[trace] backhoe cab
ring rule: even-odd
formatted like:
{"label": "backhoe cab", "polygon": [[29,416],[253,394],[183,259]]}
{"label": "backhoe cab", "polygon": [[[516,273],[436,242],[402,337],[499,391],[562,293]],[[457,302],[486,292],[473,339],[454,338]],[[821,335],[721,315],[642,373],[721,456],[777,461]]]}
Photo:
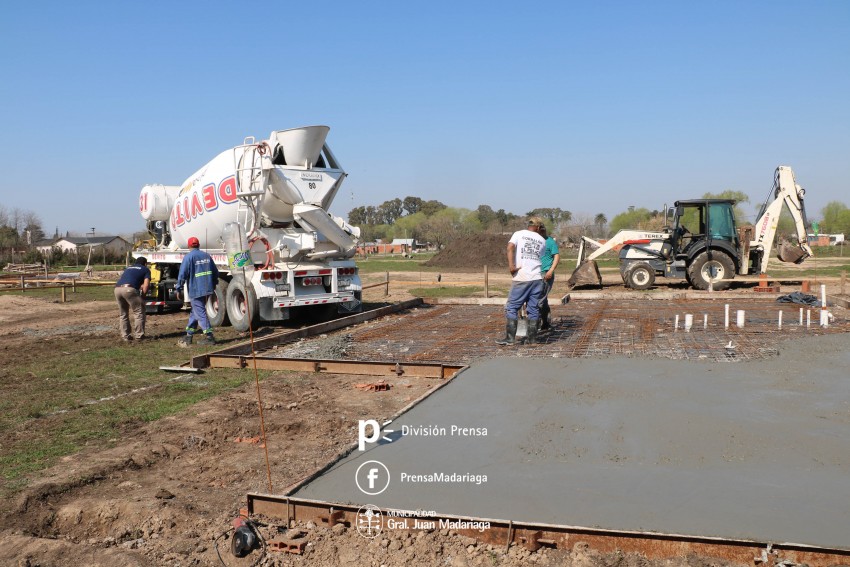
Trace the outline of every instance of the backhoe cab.
{"label": "backhoe cab", "polygon": [[568,283],[571,287],[584,284],[601,284],[601,279],[595,259],[605,252],[619,248],[619,267],[624,283],[632,289],[643,290],[652,286],[657,276],[686,280],[693,288],[721,290],[729,287],[736,273],[743,275],[765,273],[773,244],[781,206],[786,205],[794,220],[797,237],[796,245],[785,244],[778,252],[779,261],[800,263],[813,254],[806,241],[806,220],[803,200],[804,190],[796,183],[791,167],[780,166],[776,171],[773,188],[759,215],[755,226],[736,227],[734,212],[735,201],[723,199],[702,199],[677,201],[666,213],[667,226],[659,232],[631,230],[621,230],[605,244],[582,236],[576,269]]}

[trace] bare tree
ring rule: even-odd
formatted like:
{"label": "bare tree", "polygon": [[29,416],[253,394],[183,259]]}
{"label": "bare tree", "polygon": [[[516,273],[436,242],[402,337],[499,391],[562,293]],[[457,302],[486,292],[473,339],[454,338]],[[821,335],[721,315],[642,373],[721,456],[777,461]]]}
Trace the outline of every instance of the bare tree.
{"label": "bare tree", "polygon": [[22,217],[23,227],[22,229],[27,239],[27,244],[31,245],[45,238],[45,235],[42,228],[42,223],[37,214],[31,211],[24,211]]}
{"label": "bare tree", "polygon": [[562,226],[558,233],[560,239],[573,244],[578,244],[583,236],[589,236],[593,234],[593,228],[595,227],[594,218],[588,214],[582,213],[578,213],[571,218],[569,224]]}

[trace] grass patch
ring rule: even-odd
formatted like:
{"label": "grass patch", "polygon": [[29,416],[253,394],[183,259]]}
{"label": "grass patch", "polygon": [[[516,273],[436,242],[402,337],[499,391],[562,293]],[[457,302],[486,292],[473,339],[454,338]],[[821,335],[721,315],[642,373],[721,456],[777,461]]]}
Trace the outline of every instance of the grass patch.
{"label": "grass patch", "polygon": [[[107,301],[115,301],[114,288],[113,284],[105,285],[89,285],[77,283],[76,292],[72,291],[70,284],[66,289],[66,302],[72,302]],[[52,288],[27,288],[26,292],[16,291],[0,291],[4,296],[13,295],[19,295],[23,297],[37,298],[50,302],[61,302],[61,289],[57,287]]]}
{"label": "grass patch", "polygon": [[[408,289],[408,293],[418,297],[461,297],[484,296],[484,286],[435,286],[433,287],[420,287]],[[490,289],[491,293],[496,292],[504,294],[504,290],[491,287]]]}
{"label": "grass patch", "polygon": [[417,254],[409,258],[399,257],[370,256],[364,259],[360,258],[356,259],[358,268],[361,274],[368,274],[388,272],[438,272],[442,269],[435,267],[425,266],[424,262],[428,261],[434,254]]}
{"label": "grass patch", "polygon": [[803,270],[773,269],[768,266],[768,274],[770,278],[801,279],[813,279],[821,277],[840,277],[842,272],[847,273],[850,277],[850,266],[843,265],[837,266],[809,267],[811,268]]}
{"label": "grass patch", "polygon": [[[78,337],[54,340],[53,356],[22,354],[21,363],[0,373],[0,439],[0,494],[6,496],[26,485],[27,476],[56,464],[59,458],[79,451],[93,444],[105,447],[112,446],[129,431],[166,416],[177,414],[196,403],[252,382],[253,372],[216,369],[176,380],[181,375],[159,371],[159,365],[174,365],[176,360],[186,360],[188,353],[168,339],[114,346],[114,338]],[[205,350],[193,349],[192,354],[201,354]],[[260,371],[261,379],[272,373]],[[221,340],[227,336],[225,332],[219,332]]]}

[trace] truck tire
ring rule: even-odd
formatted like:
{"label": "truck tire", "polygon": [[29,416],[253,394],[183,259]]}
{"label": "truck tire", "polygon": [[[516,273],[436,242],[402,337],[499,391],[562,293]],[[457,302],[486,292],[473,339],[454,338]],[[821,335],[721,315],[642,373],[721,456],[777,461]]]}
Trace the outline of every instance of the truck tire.
{"label": "truck tire", "polygon": [[256,328],[259,320],[259,304],[255,293],[252,287],[246,285],[242,278],[235,278],[228,284],[226,295],[226,311],[231,324],[235,330],[242,332]]}
{"label": "truck tire", "polygon": [[210,295],[206,304],[206,311],[210,324],[214,327],[226,326],[229,322],[226,306],[226,302],[228,282],[220,279],[219,282],[212,295]]}
{"label": "truck tire", "polygon": [[714,290],[725,290],[731,285],[731,280],[735,274],[734,262],[730,256],[724,252],[717,250],[705,250],[697,255],[688,266],[687,271],[690,280],[694,288],[706,291],[712,281]]}
{"label": "truck tire", "polygon": [[649,288],[654,284],[655,276],[655,270],[648,263],[638,263],[631,266],[626,273],[626,285],[632,289],[639,290],[645,290]]}

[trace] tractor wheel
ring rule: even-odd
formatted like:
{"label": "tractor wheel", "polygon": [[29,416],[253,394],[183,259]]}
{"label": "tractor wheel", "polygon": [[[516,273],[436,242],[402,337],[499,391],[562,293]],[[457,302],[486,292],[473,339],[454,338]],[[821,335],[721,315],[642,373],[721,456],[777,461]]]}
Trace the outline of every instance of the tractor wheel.
{"label": "tractor wheel", "polygon": [[246,331],[250,328],[256,329],[259,318],[259,304],[255,293],[252,287],[245,284],[244,280],[241,278],[234,278],[228,285],[226,297],[226,310],[231,323],[234,329],[240,332]]}
{"label": "tractor wheel", "polygon": [[220,279],[218,284],[213,294],[209,296],[206,305],[206,311],[210,324],[214,327],[226,326],[229,322],[226,307],[226,299],[228,286],[228,282]]}
{"label": "tractor wheel", "polygon": [[629,268],[626,274],[626,283],[628,287],[637,290],[645,290],[649,288],[654,284],[655,276],[655,271],[648,263],[638,263]]}
{"label": "tractor wheel", "polygon": [[731,285],[731,280],[735,274],[734,262],[728,254],[717,250],[706,250],[696,256],[687,269],[689,278],[692,284],[696,289],[707,290],[711,282],[714,290],[725,290]]}

